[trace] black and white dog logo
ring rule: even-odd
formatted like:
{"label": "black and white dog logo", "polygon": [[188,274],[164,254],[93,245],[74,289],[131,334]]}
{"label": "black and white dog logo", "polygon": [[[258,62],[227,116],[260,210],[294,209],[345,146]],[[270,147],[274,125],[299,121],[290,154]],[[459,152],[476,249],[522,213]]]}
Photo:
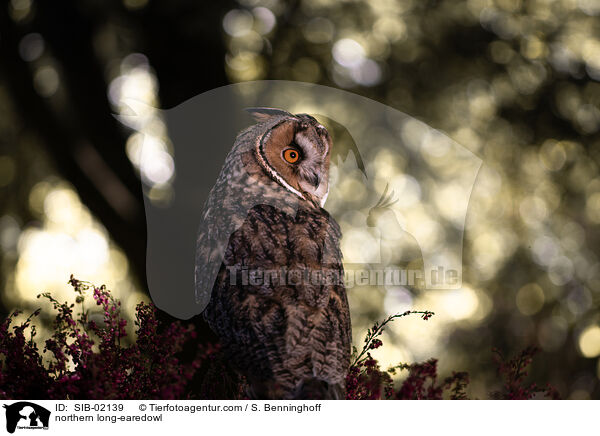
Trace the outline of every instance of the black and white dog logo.
{"label": "black and white dog logo", "polygon": [[50,415],[50,411],[34,403],[24,401],[2,406],[6,409],[6,428],[9,433],[14,433],[15,429],[48,429]]}

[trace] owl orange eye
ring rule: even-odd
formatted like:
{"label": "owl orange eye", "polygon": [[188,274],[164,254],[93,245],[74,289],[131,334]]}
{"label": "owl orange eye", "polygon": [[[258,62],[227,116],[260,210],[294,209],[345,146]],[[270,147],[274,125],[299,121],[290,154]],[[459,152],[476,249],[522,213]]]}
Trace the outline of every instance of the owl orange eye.
{"label": "owl orange eye", "polygon": [[299,153],[296,149],[290,148],[289,148],[283,151],[283,158],[289,163],[293,163],[291,164],[298,162],[300,155],[299,157]]}

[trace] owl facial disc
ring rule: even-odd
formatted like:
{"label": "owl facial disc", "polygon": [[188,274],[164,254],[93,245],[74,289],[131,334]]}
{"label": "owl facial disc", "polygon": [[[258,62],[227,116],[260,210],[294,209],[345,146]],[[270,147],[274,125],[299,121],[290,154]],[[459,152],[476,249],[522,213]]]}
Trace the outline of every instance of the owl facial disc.
{"label": "owl facial disc", "polygon": [[[274,116],[278,119],[263,135],[257,139],[255,151],[258,162],[270,177],[286,189],[301,198],[321,207],[324,205],[328,192],[329,151],[331,146],[331,140],[327,130],[312,117],[306,114],[293,115],[274,109],[260,108],[259,120],[264,122],[273,121]],[[266,118],[270,111],[276,111],[271,118]]]}

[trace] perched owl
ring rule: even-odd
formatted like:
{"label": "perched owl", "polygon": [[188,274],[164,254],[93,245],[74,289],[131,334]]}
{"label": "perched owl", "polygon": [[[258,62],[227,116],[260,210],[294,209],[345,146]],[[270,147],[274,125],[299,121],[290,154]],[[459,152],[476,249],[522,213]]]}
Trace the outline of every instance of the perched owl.
{"label": "perched owl", "polygon": [[338,224],[323,208],[328,192],[328,177],[331,140],[327,130],[308,114],[293,114],[277,109],[255,108],[249,110],[258,122],[238,135],[205,205],[196,248],[196,301],[206,305],[203,315],[211,328],[218,336],[230,365],[247,379],[249,396],[260,399],[343,399],[350,357],[351,327],[348,303],[343,281],[343,268],[339,242],[341,235]]}

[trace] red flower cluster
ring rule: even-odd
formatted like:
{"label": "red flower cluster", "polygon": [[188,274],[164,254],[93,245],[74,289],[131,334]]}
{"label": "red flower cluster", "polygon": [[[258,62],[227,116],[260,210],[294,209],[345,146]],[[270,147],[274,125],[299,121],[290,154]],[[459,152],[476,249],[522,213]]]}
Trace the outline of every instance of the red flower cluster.
{"label": "red flower cluster", "polygon": [[446,392],[449,399],[467,399],[466,389],[469,382],[469,375],[465,372],[453,372],[452,376],[445,378],[440,384],[437,380],[438,376],[437,371],[437,359],[431,359],[423,363],[408,365],[409,374],[407,378],[396,392],[394,398],[399,399],[443,399]]}
{"label": "red flower cluster", "polygon": [[[34,339],[37,331],[31,321],[41,313],[37,310],[18,326],[10,326],[19,312],[15,312],[0,325],[0,399],[179,399],[192,397],[202,399],[245,399],[245,380],[229,369],[218,346],[196,344],[194,327],[185,327],[178,321],[159,327],[156,308],[151,304],[139,303],[136,308],[136,339],[127,339],[126,322],[121,316],[121,305],[104,286],[96,287],[89,283],[77,280],[71,276],[70,282],[76,293],[76,304],[80,305],[79,315],[74,314],[75,304],[61,303],[47,293],[39,295],[52,302],[56,315],[52,325],[53,332],[41,353]],[[455,372],[450,376],[438,381],[436,358],[423,363],[401,364],[383,371],[370,352],[383,346],[381,336],[386,325],[393,320],[413,314],[420,314],[425,321],[435,315],[428,311],[408,311],[389,317],[368,330],[361,353],[354,347],[352,363],[346,381],[346,399],[465,399],[469,378],[466,372]],[[527,348],[514,358],[507,360],[496,350],[498,373],[503,379],[503,391],[493,394],[493,398],[528,399],[539,393],[558,399],[558,393],[550,386],[540,390],[535,383],[526,384],[527,368],[536,352],[536,348]],[[85,292],[91,289],[94,302],[99,306],[102,322],[90,320],[91,311],[84,308]],[[400,371],[408,371],[407,377],[396,386],[392,377]],[[193,351],[185,359],[181,358],[185,345]]]}
{"label": "red flower cluster", "polygon": [[[177,357],[185,342],[196,337],[193,329],[176,322],[159,332],[155,306],[141,303],[136,307],[137,338],[133,344],[124,345],[126,321],[120,316],[120,305],[103,286],[99,288],[71,277],[70,283],[77,294],[76,302],[82,305],[81,315],[74,319],[74,304],[60,303],[47,293],[39,296],[49,299],[57,313],[53,325],[53,335],[46,341],[44,351],[40,353],[34,339],[37,331],[30,321],[39,315],[39,310],[35,312],[21,325],[10,328],[12,322],[19,312],[12,313],[0,327],[0,353],[4,357],[0,372],[0,397],[15,399],[25,398],[46,399],[177,399],[185,396],[186,388],[200,364],[201,356],[186,365]],[[83,309],[84,292],[93,287],[93,298],[102,311],[103,321],[101,325],[89,319],[89,311]],[[45,366],[42,357],[43,353],[51,353],[54,358]],[[25,332],[30,327],[30,339],[25,339]]]}
{"label": "red flower cluster", "polygon": [[[407,364],[403,363],[384,371],[381,370],[377,360],[372,357],[369,351],[381,347],[383,342],[379,339],[387,324],[395,319],[417,313],[426,321],[435,314],[431,312],[409,311],[391,316],[381,323],[376,323],[367,332],[361,353],[354,349],[354,359],[346,379],[347,399],[411,399],[415,400],[428,399],[468,399],[467,390],[470,376],[465,372],[453,372],[451,376],[438,381],[437,359],[431,359],[422,363]],[[560,399],[558,392],[549,384],[543,389],[538,388],[536,383],[526,383],[527,369],[538,350],[533,347],[528,347],[511,360],[505,360],[499,352],[495,350],[499,376],[504,379],[504,391],[492,394],[492,398],[513,399],[531,399],[536,394],[541,393],[553,399]],[[408,376],[396,388],[392,377],[400,371],[408,371]]]}
{"label": "red flower cluster", "polygon": [[[432,359],[422,364],[400,364],[385,371],[381,370],[379,364],[371,355],[369,351],[380,347],[384,344],[378,337],[382,334],[387,324],[395,319],[413,314],[420,314],[423,320],[429,320],[435,313],[428,311],[407,311],[403,313],[390,316],[381,323],[376,322],[367,332],[361,353],[354,349],[354,358],[348,375],[346,379],[346,399],[442,399],[445,392],[448,392],[448,397],[452,399],[467,399],[466,388],[469,381],[467,374],[463,372],[455,373],[441,383],[437,383],[437,359]],[[392,376],[403,370],[408,370],[408,376],[396,390]]]}
{"label": "red flower cluster", "polygon": [[528,375],[527,367],[532,363],[534,357],[540,350],[535,347],[527,347],[511,359],[506,359],[498,349],[493,349],[494,357],[497,367],[497,373],[503,380],[503,390],[492,394],[493,398],[517,400],[528,400],[539,394],[552,399],[560,399],[559,393],[552,385],[548,384],[543,388],[538,387],[536,383],[527,383],[526,379]]}

